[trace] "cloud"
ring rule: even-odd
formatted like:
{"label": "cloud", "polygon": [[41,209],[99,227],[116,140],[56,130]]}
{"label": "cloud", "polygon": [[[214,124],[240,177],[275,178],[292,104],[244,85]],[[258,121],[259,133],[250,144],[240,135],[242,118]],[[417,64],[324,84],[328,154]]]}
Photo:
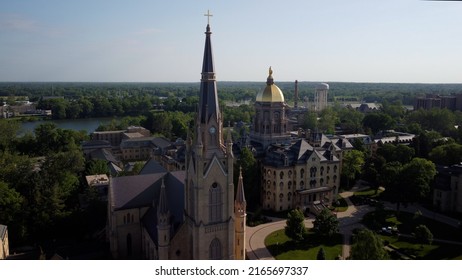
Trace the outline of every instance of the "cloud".
{"label": "cloud", "polygon": [[12,31],[31,32],[36,32],[39,28],[39,26],[37,22],[33,20],[14,14],[1,14],[0,12],[0,30]]}

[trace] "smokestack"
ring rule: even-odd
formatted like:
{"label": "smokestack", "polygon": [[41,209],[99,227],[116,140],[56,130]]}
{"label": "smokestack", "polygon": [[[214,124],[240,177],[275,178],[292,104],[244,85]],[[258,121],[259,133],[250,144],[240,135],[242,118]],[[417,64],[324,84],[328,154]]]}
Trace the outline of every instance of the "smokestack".
{"label": "smokestack", "polygon": [[294,108],[297,109],[298,107],[298,80],[295,80],[295,86],[294,101]]}

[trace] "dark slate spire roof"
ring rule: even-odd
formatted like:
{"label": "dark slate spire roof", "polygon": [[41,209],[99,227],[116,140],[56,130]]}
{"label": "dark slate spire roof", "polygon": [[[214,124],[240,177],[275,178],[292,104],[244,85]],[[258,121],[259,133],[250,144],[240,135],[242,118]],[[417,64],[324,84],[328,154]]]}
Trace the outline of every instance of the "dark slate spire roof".
{"label": "dark slate spire roof", "polygon": [[211,41],[211,36],[210,25],[208,24],[205,32],[206,36],[204,52],[202,71],[201,83],[200,90],[199,113],[199,121],[204,124],[208,122],[213,115],[218,120],[219,111],[219,107],[217,93],[216,81],[214,67],[212,50]]}
{"label": "dark slate spire roof", "polygon": [[167,214],[169,211],[167,199],[167,196],[165,188],[165,183],[163,177],[162,179],[162,183],[160,191],[159,203],[158,205],[157,212],[158,216],[162,214]]}

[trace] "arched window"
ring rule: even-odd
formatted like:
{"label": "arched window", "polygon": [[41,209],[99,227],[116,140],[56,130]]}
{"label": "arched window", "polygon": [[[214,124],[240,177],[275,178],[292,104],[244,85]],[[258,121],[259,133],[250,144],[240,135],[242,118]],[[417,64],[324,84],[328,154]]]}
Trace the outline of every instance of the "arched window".
{"label": "arched window", "polygon": [[334,165],[334,173],[337,173],[337,165]]}
{"label": "arched window", "polygon": [[216,238],[214,239],[213,239],[209,246],[209,259],[214,260],[218,260],[222,259],[221,244],[220,240]]}
{"label": "arched window", "polygon": [[323,176],[324,169],[323,165],[320,169],[320,176]]}
{"label": "arched window", "polygon": [[291,178],[292,178],[292,172],[290,169],[288,172],[288,177]]}
{"label": "arched window", "polygon": [[280,182],[279,187],[280,187],[280,191],[282,191],[284,186],[283,182]]}
{"label": "arched window", "polygon": [[303,179],[304,175],[304,169],[301,169],[300,172],[300,179]]}
{"label": "arched window", "polygon": [[333,181],[335,185],[337,178],[337,177],[335,174],[333,177]]}
{"label": "arched window", "polygon": [[288,184],[288,189],[290,190],[292,185],[292,181],[289,181]]}
{"label": "arched window", "polygon": [[327,166],[327,174],[329,174],[330,170],[330,166]]}
{"label": "arched window", "polygon": [[304,181],[300,181],[300,188],[303,189],[304,189]]}
{"label": "arched window", "polygon": [[288,199],[289,202],[291,199],[292,194],[290,191],[287,195]]}
{"label": "arched window", "polygon": [[280,173],[280,178],[282,181],[284,177],[284,173],[282,170]]}
{"label": "arched window", "polygon": [[317,168],[316,167],[312,167],[311,169],[310,167],[310,177],[316,177]]}
{"label": "arched window", "polygon": [[217,183],[213,183],[209,190],[209,216],[210,222],[217,222],[221,220],[222,216],[222,195],[221,188]]}

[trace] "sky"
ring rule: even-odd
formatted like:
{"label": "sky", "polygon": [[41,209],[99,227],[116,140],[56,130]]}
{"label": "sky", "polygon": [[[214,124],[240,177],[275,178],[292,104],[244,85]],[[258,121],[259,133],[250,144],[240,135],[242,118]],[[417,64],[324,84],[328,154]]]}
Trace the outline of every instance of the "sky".
{"label": "sky", "polygon": [[387,0],[270,0],[262,1],[235,0],[231,1],[219,0],[85,0],[73,1],[51,0],[0,0],[0,81],[87,82],[198,82],[200,78],[207,20],[204,15],[209,10],[213,15],[210,19],[215,68],[218,81],[266,81],[269,65],[273,68],[274,81],[366,82],[421,83],[462,83],[462,2],[454,1]]}

